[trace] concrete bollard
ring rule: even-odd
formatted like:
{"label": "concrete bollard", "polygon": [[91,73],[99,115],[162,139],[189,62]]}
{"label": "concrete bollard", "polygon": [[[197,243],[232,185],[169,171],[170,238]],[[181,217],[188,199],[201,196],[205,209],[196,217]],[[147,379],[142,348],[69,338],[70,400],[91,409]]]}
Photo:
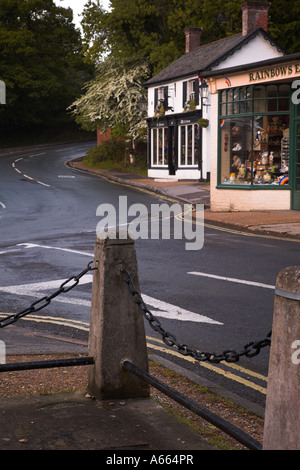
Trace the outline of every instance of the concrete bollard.
{"label": "concrete bollard", "polygon": [[263,445],[263,450],[300,450],[300,266],[287,268],[281,271],[277,278],[275,294],[274,311],[269,367]]}
{"label": "concrete bollard", "polygon": [[137,287],[139,290],[137,263],[134,242],[128,235],[127,231],[119,231],[116,239],[105,238],[101,239],[102,234],[98,234],[95,247],[95,260],[99,264],[93,275],[92,300],[89,342],[89,356],[94,357],[95,364],[89,368],[88,388],[90,393],[99,399],[144,397],[149,396],[149,385],[123,369],[121,363],[125,358],[143,370],[148,372],[148,359],[143,315],[137,306],[131,299],[126,285],[120,276],[120,268],[123,262],[130,272]]}

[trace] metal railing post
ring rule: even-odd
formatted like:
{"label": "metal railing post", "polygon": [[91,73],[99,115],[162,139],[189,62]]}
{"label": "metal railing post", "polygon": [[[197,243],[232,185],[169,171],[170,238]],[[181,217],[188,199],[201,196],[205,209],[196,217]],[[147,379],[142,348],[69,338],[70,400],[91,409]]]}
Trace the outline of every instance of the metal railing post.
{"label": "metal railing post", "polygon": [[148,361],[146,339],[143,318],[138,307],[134,304],[128,294],[128,290],[121,277],[120,272],[123,263],[129,266],[137,284],[139,286],[137,264],[134,242],[129,236],[127,231],[117,231],[116,238],[109,238],[109,232],[105,238],[103,233],[98,234],[95,247],[95,256],[98,266],[93,275],[92,300],[89,341],[89,355],[94,358],[94,365],[89,369],[88,390],[99,399],[112,398],[128,398],[149,396],[149,386],[139,378],[134,377],[122,368],[122,360],[128,359],[136,364],[143,370],[148,371]]}

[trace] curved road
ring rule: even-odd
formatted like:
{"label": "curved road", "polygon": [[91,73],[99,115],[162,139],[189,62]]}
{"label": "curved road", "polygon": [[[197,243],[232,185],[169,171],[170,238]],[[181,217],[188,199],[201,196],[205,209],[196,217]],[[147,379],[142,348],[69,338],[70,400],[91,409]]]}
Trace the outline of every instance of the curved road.
{"label": "curved road", "polygon": [[[96,209],[100,204],[109,203],[118,208],[119,196],[127,196],[127,204],[142,203],[150,210],[152,204],[167,202],[158,196],[110,183],[101,178],[71,169],[65,164],[69,159],[83,155],[88,147],[94,146],[94,142],[2,151],[0,155],[0,241],[1,275],[0,282],[1,304],[0,311],[14,313],[24,309],[32,302],[52,292],[64,280],[82,271],[93,258],[97,222]],[[166,330],[174,334],[179,342],[204,351],[219,353],[226,349],[240,349],[249,341],[263,339],[272,327],[274,288],[277,274],[285,267],[296,264],[299,259],[300,242],[239,233],[215,227],[206,227],[204,246],[200,251],[186,251],[184,240],[137,240],[136,244],[141,288],[147,302]],[[243,358],[236,364],[213,365],[205,363],[196,363],[164,345],[147,324],[148,345],[150,352],[193,372],[209,383],[213,383],[264,407],[269,353],[269,348],[265,348],[258,356],[252,359]],[[91,291],[91,276],[86,276],[80,285],[62,298],[58,297],[47,308],[32,316],[20,321],[20,326],[87,340]]]}

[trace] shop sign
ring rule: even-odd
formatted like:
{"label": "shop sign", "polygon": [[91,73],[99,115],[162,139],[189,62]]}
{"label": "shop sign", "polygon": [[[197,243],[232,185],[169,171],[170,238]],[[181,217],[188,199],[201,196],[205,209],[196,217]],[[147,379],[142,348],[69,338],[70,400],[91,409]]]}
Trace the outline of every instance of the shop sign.
{"label": "shop sign", "polygon": [[181,119],[179,122],[180,125],[189,124],[193,123],[192,122],[192,120],[190,119]]}
{"label": "shop sign", "polygon": [[255,72],[250,72],[249,75],[249,80],[250,82],[275,78],[279,78],[288,77],[292,75],[299,74],[300,74],[300,64],[295,64],[291,65],[283,65],[270,68],[262,70]]}

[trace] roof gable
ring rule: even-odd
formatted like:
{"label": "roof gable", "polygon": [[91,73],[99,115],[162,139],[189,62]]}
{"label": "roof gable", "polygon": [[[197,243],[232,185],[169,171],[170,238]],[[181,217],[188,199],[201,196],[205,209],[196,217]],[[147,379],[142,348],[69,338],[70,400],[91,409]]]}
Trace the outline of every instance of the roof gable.
{"label": "roof gable", "polygon": [[198,74],[201,72],[210,70],[224,61],[236,51],[240,49],[260,34],[275,47],[283,54],[287,53],[280,45],[276,43],[270,35],[262,29],[260,28],[244,37],[241,33],[202,46],[182,56],[163,70],[146,82],[145,85],[147,87]]}

